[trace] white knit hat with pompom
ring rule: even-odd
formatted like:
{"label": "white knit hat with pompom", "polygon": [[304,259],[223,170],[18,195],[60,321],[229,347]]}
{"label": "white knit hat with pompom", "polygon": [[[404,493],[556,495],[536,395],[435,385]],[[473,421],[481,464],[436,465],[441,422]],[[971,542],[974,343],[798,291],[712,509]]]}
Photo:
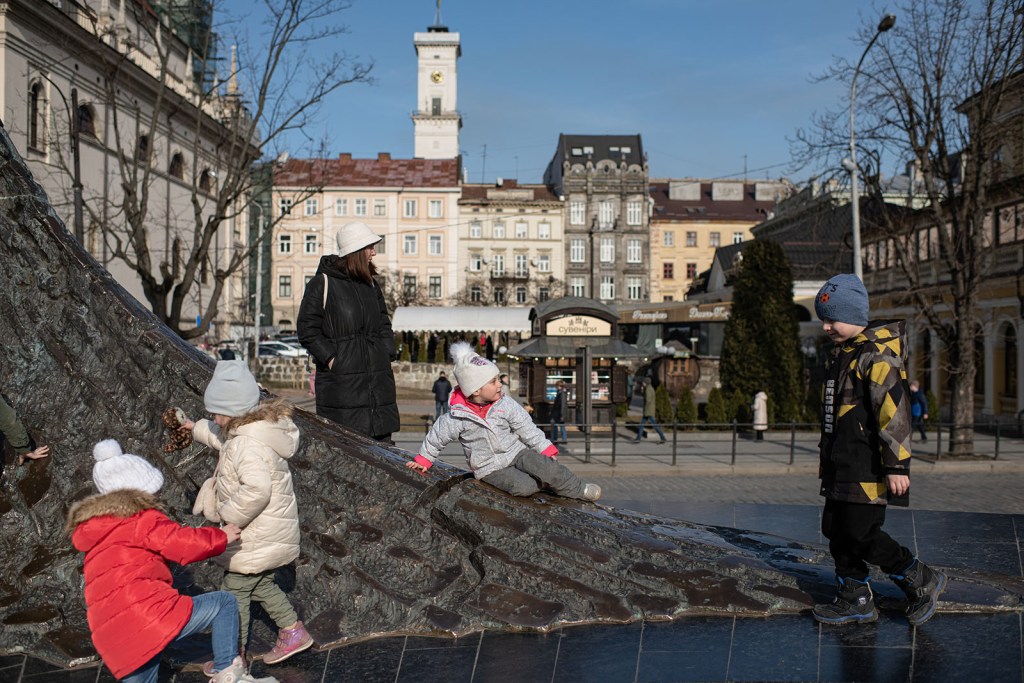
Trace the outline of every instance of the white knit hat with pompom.
{"label": "white knit hat with pompom", "polygon": [[463,394],[468,397],[474,393],[500,373],[496,364],[478,355],[468,342],[458,342],[451,345],[450,353],[455,365],[453,372],[457,383]]}
{"label": "white knit hat with pompom", "polygon": [[103,494],[122,489],[134,489],[154,494],[162,487],[164,479],[162,473],[142,458],[133,454],[125,454],[117,441],[113,439],[108,439],[95,444],[93,454],[96,461],[93,470],[93,481],[98,491]]}

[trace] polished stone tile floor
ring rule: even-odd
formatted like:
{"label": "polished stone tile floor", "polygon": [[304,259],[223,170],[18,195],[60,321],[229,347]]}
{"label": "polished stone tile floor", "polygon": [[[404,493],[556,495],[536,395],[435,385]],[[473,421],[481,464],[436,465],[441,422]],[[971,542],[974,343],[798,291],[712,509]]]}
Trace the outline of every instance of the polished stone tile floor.
{"label": "polished stone tile floor", "polygon": [[[687,617],[674,622],[572,627],[546,634],[486,632],[457,639],[414,637],[384,638],[322,652],[308,651],[272,668],[255,663],[254,675],[273,675],[286,683],[314,682],[335,683],[458,683],[519,682],[668,683],[688,681],[826,681],[849,682],[1024,681],[1021,613],[977,614],[941,614],[915,630],[898,611],[884,611],[878,623],[852,627],[828,627],[817,624],[809,614],[765,618]],[[1024,516],[904,510],[891,510],[886,529],[933,564],[1021,576],[1021,554]],[[717,505],[632,501],[607,501],[611,505],[663,516],[774,533],[803,542],[821,543],[817,523],[820,509],[814,506],[726,504]],[[0,657],[0,683],[70,682],[95,683],[114,680],[104,668],[62,670],[20,655]],[[208,680],[200,673],[165,670],[161,681],[199,683]]]}

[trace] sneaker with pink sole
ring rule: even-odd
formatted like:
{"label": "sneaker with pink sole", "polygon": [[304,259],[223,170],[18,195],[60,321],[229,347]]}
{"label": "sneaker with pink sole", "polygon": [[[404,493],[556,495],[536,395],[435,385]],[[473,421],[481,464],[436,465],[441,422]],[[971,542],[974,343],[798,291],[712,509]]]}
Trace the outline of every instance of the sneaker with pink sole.
{"label": "sneaker with pink sole", "polygon": [[294,655],[311,647],[314,643],[313,639],[304,627],[302,621],[297,621],[294,629],[280,629],[275,646],[263,656],[263,663],[268,664],[275,664],[285,660]]}

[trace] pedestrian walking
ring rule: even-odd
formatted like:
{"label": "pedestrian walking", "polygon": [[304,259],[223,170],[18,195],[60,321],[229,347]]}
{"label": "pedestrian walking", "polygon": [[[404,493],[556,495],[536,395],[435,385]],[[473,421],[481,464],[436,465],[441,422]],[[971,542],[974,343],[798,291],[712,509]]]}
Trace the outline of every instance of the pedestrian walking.
{"label": "pedestrian walking", "polygon": [[916,429],[920,432],[922,442],[927,442],[927,434],[925,428],[924,423],[928,418],[928,404],[924,391],[920,389],[920,384],[916,379],[909,383],[910,388],[911,404],[912,430]]}
{"label": "pedestrian walking", "polygon": [[652,429],[659,435],[660,439],[659,444],[665,444],[667,440],[665,435],[660,426],[656,420],[656,392],[651,379],[642,380],[644,401],[643,408],[643,414],[639,424],[637,436],[634,440],[634,443],[638,443],[644,438],[644,427],[645,423],[650,424]]}
{"label": "pedestrian walking", "polygon": [[881,567],[908,597],[907,619],[915,627],[933,617],[938,597],[946,586],[946,576],[923,563],[882,529],[887,505],[909,505],[911,446],[911,401],[905,380],[906,336],[904,321],[869,322],[869,296],[859,277],[844,273],[828,280],[815,298],[815,310],[834,346],[829,358],[824,388],[820,450],[821,495],[826,498],[822,519],[822,533],[828,540],[836,571],[837,595],[834,602],[813,607],[814,619],[829,624],[874,622],[878,615],[869,581],[869,563]]}

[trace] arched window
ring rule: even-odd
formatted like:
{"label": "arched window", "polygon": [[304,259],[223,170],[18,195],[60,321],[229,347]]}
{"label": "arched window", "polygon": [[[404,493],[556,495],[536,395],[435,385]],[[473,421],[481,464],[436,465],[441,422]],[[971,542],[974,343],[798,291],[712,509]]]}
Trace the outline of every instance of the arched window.
{"label": "arched window", "polygon": [[1003,393],[1005,397],[1016,398],[1017,394],[1018,369],[1017,364],[1018,351],[1016,330],[1008,322],[1003,328],[1001,336],[1003,348]]}
{"label": "arched window", "polygon": [[176,178],[181,179],[183,178],[184,170],[184,163],[183,156],[180,152],[174,154],[171,159],[168,171],[169,175]]}
{"label": "arched window", "polygon": [[150,157],[151,149],[150,140],[148,135],[143,134],[138,137],[135,158],[137,162],[148,163]]}
{"label": "arched window", "polygon": [[93,107],[90,103],[83,103],[78,106],[77,117],[77,121],[79,134],[87,135],[92,137],[96,137],[95,120],[95,111]]}
{"label": "arched window", "polygon": [[36,82],[31,85],[29,93],[28,134],[28,147],[38,150],[42,148],[44,140],[44,110],[45,112],[44,101],[43,88],[41,83]]}
{"label": "arched window", "polygon": [[204,169],[201,173],[199,179],[199,189],[204,192],[210,192],[213,187],[214,174],[208,169]]}

